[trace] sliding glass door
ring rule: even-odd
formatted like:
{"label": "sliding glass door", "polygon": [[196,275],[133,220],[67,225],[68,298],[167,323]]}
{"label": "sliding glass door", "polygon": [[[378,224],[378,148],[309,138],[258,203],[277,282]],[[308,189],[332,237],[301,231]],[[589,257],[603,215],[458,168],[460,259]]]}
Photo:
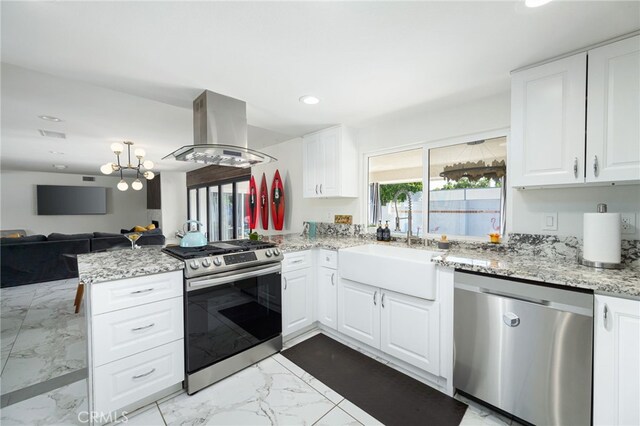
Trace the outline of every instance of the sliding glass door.
{"label": "sliding glass door", "polygon": [[250,231],[247,213],[246,201],[249,185],[249,181],[245,179],[212,185],[189,188],[188,194],[189,218],[200,221],[204,226],[200,230],[206,234],[208,242],[240,238],[247,238]]}

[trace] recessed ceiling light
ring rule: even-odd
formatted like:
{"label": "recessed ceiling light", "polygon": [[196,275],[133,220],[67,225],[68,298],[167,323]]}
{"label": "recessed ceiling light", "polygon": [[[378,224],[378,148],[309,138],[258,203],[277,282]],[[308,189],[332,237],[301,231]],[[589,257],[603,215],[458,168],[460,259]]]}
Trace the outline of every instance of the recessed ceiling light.
{"label": "recessed ceiling light", "polygon": [[528,7],[533,8],[541,6],[546,4],[550,2],[552,0],[525,0],[525,5]]}
{"label": "recessed ceiling light", "polygon": [[64,155],[64,152],[54,151],[52,150],[48,152],[52,153],[50,154],[60,155]]}
{"label": "recessed ceiling light", "polygon": [[55,169],[62,170],[66,169],[69,167],[65,165],[54,164],[52,165]]}
{"label": "recessed ceiling light", "polygon": [[43,115],[39,115],[38,117],[43,120],[47,121],[56,122],[62,122],[63,120],[59,118],[53,116]]}
{"label": "recessed ceiling light", "polygon": [[319,103],[320,101],[320,99],[314,96],[310,95],[306,95],[299,98],[300,103],[301,102],[308,105],[314,105]]}

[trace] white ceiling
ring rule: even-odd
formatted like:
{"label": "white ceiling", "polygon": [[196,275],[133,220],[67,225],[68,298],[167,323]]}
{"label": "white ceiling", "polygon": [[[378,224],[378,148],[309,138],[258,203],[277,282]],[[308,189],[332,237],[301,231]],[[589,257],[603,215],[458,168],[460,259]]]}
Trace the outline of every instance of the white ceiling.
{"label": "white ceiling", "polygon": [[[191,143],[191,102],[204,88],[247,101],[249,123],[265,130],[253,134],[264,145],[340,122],[362,127],[386,114],[416,105],[460,102],[509,90],[509,70],[640,29],[640,2],[555,1],[537,9],[526,9],[521,2],[95,2],[1,2],[2,62],[65,78],[62,84],[40,74],[30,74],[18,68],[3,67],[2,84],[3,129],[2,152],[3,165],[16,163],[25,167],[52,165],[48,150],[60,142],[30,136],[42,124],[35,114],[61,115],[66,121],[59,126],[68,131],[68,152],[82,151],[93,167],[109,160],[108,140],[131,139],[148,149],[155,161],[180,145]],[[298,103],[299,96],[313,93],[323,101],[314,107]],[[4,156],[28,152],[34,163]],[[66,152],[70,167],[80,167],[81,160]],[[13,89],[15,78],[23,87]],[[45,153],[38,144],[47,144]],[[39,89],[38,79],[46,80]]]}

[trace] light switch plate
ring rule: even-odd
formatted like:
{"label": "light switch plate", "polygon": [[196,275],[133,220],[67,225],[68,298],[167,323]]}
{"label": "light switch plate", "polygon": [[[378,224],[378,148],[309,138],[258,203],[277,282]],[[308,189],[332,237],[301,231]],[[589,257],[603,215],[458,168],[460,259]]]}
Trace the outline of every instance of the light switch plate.
{"label": "light switch plate", "polygon": [[553,213],[542,213],[542,223],[541,230],[548,231],[558,231],[558,216],[557,211]]}
{"label": "light switch plate", "polygon": [[636,213],[621,213],[621,234],[635,234],[636,230]]}

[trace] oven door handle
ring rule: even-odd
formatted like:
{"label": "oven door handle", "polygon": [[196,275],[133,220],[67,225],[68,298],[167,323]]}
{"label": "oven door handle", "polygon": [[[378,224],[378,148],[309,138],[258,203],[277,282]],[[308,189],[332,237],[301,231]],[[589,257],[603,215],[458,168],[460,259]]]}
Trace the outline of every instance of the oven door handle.
{"label": "oven door handle", "polygon": [[281,273],[281,264],[278,264],[274,266],[252,268],[244,272],[233,271],[218,277],[194,281],[193,280],[187,281],[187,291],[197,290],[198,289],[226,284],[240,280],[274,273]]}

